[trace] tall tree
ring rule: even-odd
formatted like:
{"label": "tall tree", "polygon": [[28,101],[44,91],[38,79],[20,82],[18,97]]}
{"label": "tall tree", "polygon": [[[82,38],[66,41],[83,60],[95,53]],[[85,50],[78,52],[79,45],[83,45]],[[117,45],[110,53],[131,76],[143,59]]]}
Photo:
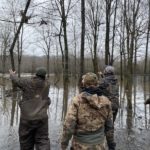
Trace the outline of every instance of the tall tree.
{"label": "tall tree", "polygon": [[114,43],[115,39],[116,27],[116,19],[118,4],[118,0],[115,0],[115,9],[113,23],[113,31],[112,44],[112,49],[111,53],[110,64],[113,65],[114,57]]}
{"label": "tall tree", "polygon": [[[71,0],[68,1],[68,5],[67,10],[65,6],[66,6],[66,1],[64,0],[60,0],[55,1],[56,6],[60,16],[61,17],[59,37],[59,41],[61,49],[62,54],[63,70],[63,87],[64,85],[63,90],[64,90],[63,93],[63,115],[62,117],[64,118],[66,114],[67,110],[68,100],[68,92],[69,76],[69,54],[68,45],[67,28],[67,22],[68,14],[71,8],[70,9],[71,5]],[[62,35],[63,37],[63,39],[64,43],[62,46],[61,37]],[[63,46],[63,45],[64,45],[64,49]],[[62,34],[63,32],[63,35]]]}
{"label": "tall tree", "polygon": [[23,14],[21,20],[21,21],[18,28],[16,32],[12,43],[9,50],[10,54],[11,61],[12,69],[15,70],[15,65],[13,51],[14,53],[14,48],[19,35],[21,29],[24,23],[25,23],[27,11],[29,7],[31,0],[27,0],[25,8],[23,12]]}
{"label": "tall tree", "polygon": [[38,45],[44,52],[46,56],[46,61],[47,75],[48,79],[49,77],[50,69],[49,71],[50,65],[49,67],[50,61],[50,52],[52,44],[52,37],[51,28],[50,30],[51,26],[46,26],[48,27],[43,27],[41,31],[39,31],[41,37],[39,39]]}
{"label": "tall tree", "polygon": [[[101,1],[99,0],[94,0],[96,1],[90,0],[88,0],[87,3],[87,17],[86,15],[87,21],[88,23],[90,28],[89,32],[86,34],[88,34],[90,39],[89,38],[90,45],[88,46],[92,45],[91,51],[92,55],[92,59],[94,68],[94,71],[97,75],[98,71],[98,65],[97,50],[99,34],[100,25],[102,24],[101,20],[102,18],[102,14],[101,9],[102,11],[100,4]],[[90,31],[91,29],[91,34],[90,36]],[[93,37],[90,37],[91,35]]]}
{"label": "tall tree", "polygon": [[110,62],[110,48],[109,44],[110,40],[110,28],[111,14],[111,8],[112,0],[105,0],[106,8],[106,27],[105,42],[105,65],[108,65]]}
{"label": "tall tree", "polygon": [[145,57],[144,70],[144,74],[146,74],[148,70],[147,71],[148,57],[148,53],[149,41],[150,27],[150,0],[148,0],[148,4],[149,8],[148,6],[149,10],[148,8],[149,12],[148,10],[149,14],[148,12],[148,18],[147,31],[147,37],[146,44]]}
{"label": "tall tree", "polygon": [[[18,77],[22,76],[21,75],[21,64],[22,60],[23,48],[23,36],[24,30],[22,25],[22,31],[20,35],[17,40],[17,46],[18,60]],[[20,40],[19,38],[20,36]]]}
{"label": "tall tree", "polygon": [[2,31],[1,29],[1,59],[2,63],[1,61],[2,67],[1,65],[2,69],[2,73],[5,74],[6,70],[6,62],[8,54],[8,49],[11,42],[11,32],[10,28],[6,23],[5,26],[3,29]]}
{"label": "tall tree", "polygon": [[[13,70],[15,70],[14,54],[14,48],[17,40],[20,33],[20,31],[22,27],[25,22],[26,14],[30,4],[31,0],[28,0],[27,2],[24,10],[23,13],[21,20],[21,21],[17,30],[13,39],[13,41],[9,49],[11,61],[11,65]],[[12,105],[11,116],[12,114],[11,119],[11,123],[9,124],[13,125],[14,119],[15,108],[16,104],[16,99],[15,101],[16,97],[16,93],[13,93],[13,100]],[[16,89],[15,85],[13,83],[13,91],[17,90]]]}
{"label": "tall tree", "polygon": [[83,79],[81,79],[84,72],[84,56],[85,42],[85,0],[81,0],[81,41],[80,56],[80,70],[79,83],[79,87],[80,89],[81,80]]}

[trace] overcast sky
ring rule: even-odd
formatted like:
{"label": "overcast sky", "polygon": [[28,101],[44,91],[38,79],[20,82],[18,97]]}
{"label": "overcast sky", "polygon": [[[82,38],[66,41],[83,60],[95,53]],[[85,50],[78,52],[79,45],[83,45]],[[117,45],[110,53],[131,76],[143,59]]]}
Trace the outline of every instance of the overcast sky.
{"label": "overcast sky", "polygon": [[[38,34],[37,29],[39,30],[43,28],[47,28],[47,26],[40,26],[39,23],[33,25],[27,24],[24,25],[24,42],[23,44],[24,54],[34,55],[38,55],[39,56],[44,55],[43,50],[38,46],[41,41],[40,39],[39,41],[39,32]],[[73,32],[73,28],[72,24],[76,21],[76,36],[78,40],[77,41],[77,51],[81,50],[80,49],[80,31],[81,27],[80,18],[80,14],[76,14],[70,13],[72,17],[68,18],[68,24],[67,28],[68,32],[68,40],[69,48],[72,52],[74,45],[73,39],[74,41]],[[31,1],[35,3],[29,7],[28,15],[33,14],[34,17],[29,20],[29,22],[40,22],[43,16],[45,15],[44,12],[45,11],[42,6],[47,5],[51,1],[47,0],[33,0]],[[105,26],[104,24],[101,28],[99,35],[98,52],[98,56],[104,56],[105,35]],[[11,6],[5,4],[7,0],[0,0],[0,10],[2,13],[4,9],[11,16],[9,7]],[[51,55],[55,55],[56,53],[56,49],[60,49],[59,48],[58,40],[56,43],[56,38],[55,40],[53,37],[54,43],[55,41],[55,46],[51,48]],[[139,57],[144,56],[143,54],[145,53],[145,44],[139,49],[138,54]],[[24,3],[20,3],[21,7],[17,8],[18,18],[16,19],[20,20],[19,11],[25,8]],[[87,44],[85,48],[86,52],[86,55],[91,55],[88,45]],[[115,47],[115,52],[116,58],[119,54],[119,46]],[[7,17],[8,16],[3,13],[0,14],[0,19],[6,19]],[[20,2],[26,2],[26,0],[17,0]],[[59,23],[55,23],[55,25],[59,27]],[[32,7],[36,5],[34,4],[40,4],[36,7]],[[143,40],[142,43],[147,42]],[[74,13],[77,12],[75,9]],[[117,40],[118,43],[119,39],[119,37]],[[57,53],[61,54],[60,51]],[[77,7],[76,9],[81,9]],[[44,2],[46,3],[41,3]],[[111,48],[111,43],[110,46]],[[73,19],[74,17],[74,21]]]}

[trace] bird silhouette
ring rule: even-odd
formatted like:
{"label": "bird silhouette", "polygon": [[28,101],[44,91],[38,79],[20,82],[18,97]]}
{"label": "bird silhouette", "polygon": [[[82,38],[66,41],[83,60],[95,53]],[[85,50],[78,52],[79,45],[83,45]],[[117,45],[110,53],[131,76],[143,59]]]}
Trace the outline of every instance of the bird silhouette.
{"label": "bird silhouette", "polygon": [[47,22],[46,21],[42,19],[40,23],[40,26],[45,24],[46,26],[47,24]]}

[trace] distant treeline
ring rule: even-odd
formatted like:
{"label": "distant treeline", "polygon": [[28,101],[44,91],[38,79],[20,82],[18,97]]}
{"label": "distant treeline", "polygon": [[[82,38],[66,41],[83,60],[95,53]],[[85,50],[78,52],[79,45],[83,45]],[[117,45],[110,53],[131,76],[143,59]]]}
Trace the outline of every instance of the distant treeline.
{"label": "distant treeline", "polygon": [[[36,68],[39,67],[43,66],[47,68],[47,65],[46,56],[32,56],[24,55],[22,56],[21,67],[21,73],[34,73]],[[61,56],[51,56],[50,58],[49,69],[49,73],[59,74],[62,73],[62,60]],[[78,58],[75,59],[72,55],[70,58],[69,56],[69,73],[72,74],[79,74],[79,71],[80,59]],[[93,72],[93,66],[92,59],[90,58],[85,58],[85,72]],[[134,73],[137,74],[143,74],[143,72],[144,60],[141,60],[137,62],[137,66],[135,71],[134,69]],[[9,55],[6,59],[4,71],[6,74],[11,67]],[[104,62],[104,58],[100,58],[99,57],[98,62],[99,71],[103,71],[104,67],[105,67]],[[117,74],[120,74],[120,62],[118,61],[119,62],[115,62],[114,66]],[[15,56],[15,60],[16,72],[18,67],[17,56]],[[1,61],[0,69],[0,73],[3,73],[3,69],[4,65],[2,65],[2,58]],[[149,72],[150,74],[150,69],[149,70],[148,74]],[[150,67],[149,65],[148,68],[150,68]]]}

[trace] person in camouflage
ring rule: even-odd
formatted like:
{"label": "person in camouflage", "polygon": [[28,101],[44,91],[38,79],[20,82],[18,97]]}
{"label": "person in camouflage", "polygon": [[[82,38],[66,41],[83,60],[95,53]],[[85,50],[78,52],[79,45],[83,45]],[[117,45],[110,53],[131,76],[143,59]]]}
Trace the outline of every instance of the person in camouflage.
{"label": "person in camouflage", "polygon": [[14,71],[10,70],[9,69],[10,75],[10,77],[14,86],[19,87],[22,91],[22,98],[19,102],[20,109],[21,111],[19,128],[19,132],[20,150],[34,150],[34,145],[36,149],[37,150],[50,150],[50,141],[48,135],[48,119],[47,110],[50,104],[50,98],[48,97],[49,91],[49,83],[45,78],[46,74],[46,70],[43,68],[38,68],[36,71],[36,76],[32,78],[19,78],[16,76]]}
{"label": "person in camouflage", "polygon": [[104,73],[100,86],[100,88],[103,88],[103,90],[107,90],[109,92],[104,96],[107,96],[112,103],[113,118],[113,122],[115,122],[118,111],[119,105],[119,88],[118,81],[114,73],[114,67],[110,66],[108,66],[104,69]]}
{"label": "person in camouflage", "polygon": [[70,139],[73,135],[71,150],[106,150],[105,145],[105,136],[107,137],[106,138],[109,150],[115,150],[114,133],[114,131],[112,119],[112,114],[111,103],[108,99],[107,97],[103,96],[103,93],[99,90],[98,85],[98,79],[96,74],[92,73],[86,73],[82,78],[83,88],[81,93],[73,98],[72,102],[67,112],[67,113],[63,127],[63,131],[62,135],[61,146],[62,150],[66,150]]}

